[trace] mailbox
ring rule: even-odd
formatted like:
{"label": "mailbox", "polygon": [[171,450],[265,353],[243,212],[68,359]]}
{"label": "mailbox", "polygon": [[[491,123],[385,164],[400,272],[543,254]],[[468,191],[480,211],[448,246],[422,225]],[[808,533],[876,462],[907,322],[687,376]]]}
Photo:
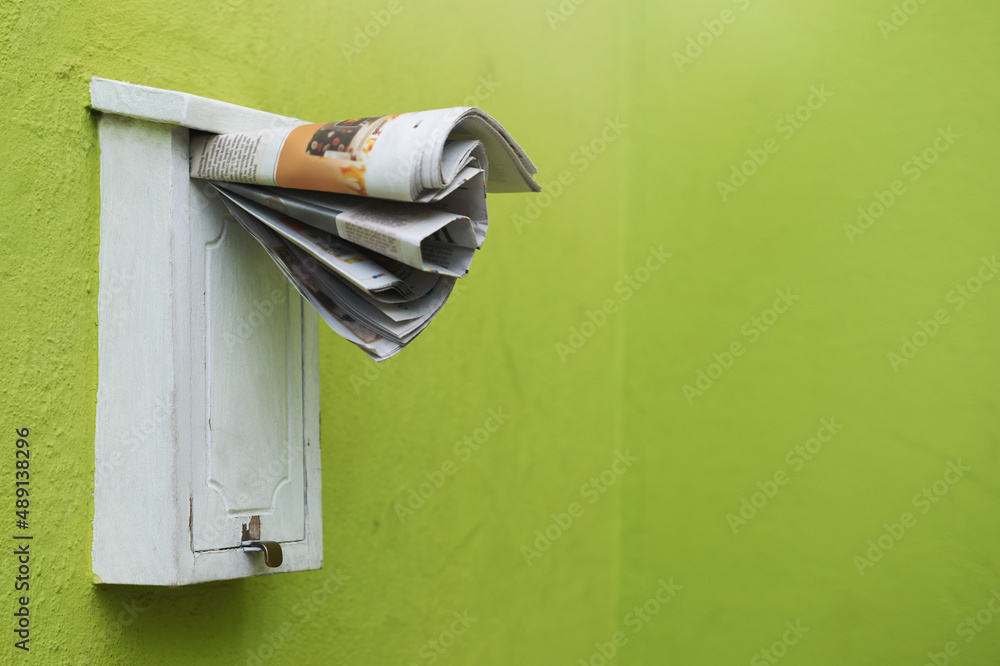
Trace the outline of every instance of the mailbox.
{"label": "mailbox", "polygon": [[279,127],[301,121],[188,94],[96,78],[91,81],[91,107],[97,114],[100,142],[100,259],[98,387],[96,411],[93,570],[98,583],[173,585],[320,568],[322,561],[317,315],[290,286],[258,243],[240,228],[208,185],[189,178],[189,138],[196,132],[221,133]]}

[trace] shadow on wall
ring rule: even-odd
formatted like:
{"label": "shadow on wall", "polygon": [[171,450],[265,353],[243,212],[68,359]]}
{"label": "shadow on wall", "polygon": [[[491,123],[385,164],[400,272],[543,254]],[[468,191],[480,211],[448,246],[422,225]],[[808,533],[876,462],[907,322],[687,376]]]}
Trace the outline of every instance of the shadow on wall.
{"label": "shadow on wall", "polygon": [[[350,578],[338,569],[325,568],[321,570],[274,577],[268,576],[212,582],[173,588],[146,586],[95,585],[93,589],[93,606],[96,610],[90,641],[81,646],[82,650],[103,655],[120,654],[131,646],[140,647],[144,655],[172,655],[168,663],[176,663],[187,647],[211,645],[218,653],[197,655],[214,663],[228,663],[251,666],[262,666],[294,640],[301,629],[328,616],[322,612]],[[275,614],[267,616],[281,620],[272,625],[256,626],[261,605],[271,607]],[[225,654],[233,646],[247,646],[242,654]],[[103,662],[99,659],[88,663],[114,663],[113,659]],[[289,582],[294,586],[295,593],[289,593]]]}

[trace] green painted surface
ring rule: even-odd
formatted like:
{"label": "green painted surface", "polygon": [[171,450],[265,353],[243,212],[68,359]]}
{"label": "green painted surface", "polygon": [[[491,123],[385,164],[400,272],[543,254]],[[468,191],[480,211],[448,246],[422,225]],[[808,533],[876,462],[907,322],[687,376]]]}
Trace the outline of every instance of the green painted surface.
{"label": "green painted surface", "polygon": [[[684,589],[623,650],[621,663],[770,664],[763,651],[788,637],[770,656],[782,664],[923,665],[953,641],[957,656],[937,654],[938,663],[995,664],[1000,660],[1000,622],[971,635],[964,621],[986,607],[1000,581],[998,534],[997,328],[1000,323],[1000,279],[976,284],[982,257],[1000,257],[997,104],[999,6],[994,3],[898,2],[920,9],[885,40],[877,22],[893,15],[893,2],[692,2],[679,9],[648,2],[630,17],[632,121],[655,151],[637,151],[633,179],[625,265],[638,266],[648,244],[663,243],[676,254],[668,271],[652,279],[625,314],[623,438],[644,461],[622,492],[621,588],[618,620],[649,598],[659,578],[672,576]],[[734,21],[681,72],[671,55],[728,6]],[[724,202],[717,184],[771,138],[780,147]],[[897,178],[906,189],[884,214],[859,235],[847,229]],[[940,127],[960,135],[926,172],[903,165],[935,144]],[[824,417],[844,426],[808,461],[795,451],[816,435]],[[700,370],[722,376],[689,404],[682,386],[695,384]],[[833,95],[801,113],[800,129],[782,120],[809,101],[813,85]],[[768,313],[780,288],[799,298],[782,314]],[[928,341],[920,329],[940,308],[948,319]],[[744,350],[728,369],[710,367],[734,343]],[[890,361],[914,335],[921,346],[906,364]],[[891,547],[868,567],[868,540]],[[741,498],[763,505],[740,524]],[[982,289],[969,300],[953,290],[969,281]],[[947,475],[956,484],[938,483],[933,500],[915,496]],[[948,468],[957,459],[970,469],[960,478]],[[799,640],[784,623],[809,628]],[[895,527],[904,512],[912,514],[911,527]],[[786,485],[769,486],[777,472]]]}
{"label": "green painted surface", "polygon": [[[409,2],[349,64],[341,47],[382,7],[305,2],[281,9],[246,0],[201,3],[6,2],[0,9],[0,88],[4,105],[0,240],[3,299],[0,506],[9,507],[15,426],[32,430],[33,630],[30,655],[15,654],[8,623],[0,653],[35,663],[70,664],[272,663],[431,664],[598,663],[614,649],[621,664],[771,663],[804,664],[921,664],[952,647],[951,664],[994,664],[1000,651],[1000,624],[959,624],[986,607],[998,581],[995,329],[1000,320],[1000,282],[988,281],[971,299],[956,293],[999,248],[995,177],[999,7],[990,2],[927,2],[885,40],[877,22],[893,15],[892,2],[724,2],[585,4],[555,23],[556,3],[513,2],[494,7]],[[315,120],[462,104],[480,86],[480,105],[501,119],[535,159],[550,197],[492,196],[493,232],[470,278],[427,333],[399,358],[377,367],[328,331],[321,331],[325,571],[167,589],[94,587],[89,572],[97,334],[98,150],[86,85],[92,75],[183,91]],[[403,522],[393,506],[450,459],[460,470]],[[959,137],[919,179],[904,163],[934,144],[940,127]],[[454,445],[483,425],[492,408],[510,417],[473,456]],[[844,229],[898,179],[896,201],[862,233]],[[904,365],[889,359],[939,311],[944,322]],[[817,434],[823,418],[844,425],[808,460],[795,450]],[[767,160],[723,197],[717,184],[748,159]],[[830,92],[798,126],[778,121],[810,101],[813,88]],[[528,564],[523,550],[545,529],[564,533]],[[686,64],[673,56],[711,27],[718,33]],[[476,620],[441,653],[429,641],[448,642],[456,611]],[[605,473],[607,494],[588,486],[625,451],[639,460]],[[4,613],[11,623],[12,558],[3,558]],[[892,548],[869,567],[859,560],[879,538]],[[914,496],[946,476],[933,503]],[[742,498],[762,506],[738,523]],[[698,396],[699,369],[718,377]],[[798,639],[785,623],[809,629]]]}

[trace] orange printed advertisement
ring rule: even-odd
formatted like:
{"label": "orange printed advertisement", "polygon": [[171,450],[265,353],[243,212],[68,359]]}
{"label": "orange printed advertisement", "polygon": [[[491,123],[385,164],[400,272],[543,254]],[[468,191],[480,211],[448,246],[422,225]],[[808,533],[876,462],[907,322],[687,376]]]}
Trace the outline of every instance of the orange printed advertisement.
{"label": "orange printed advertisement", "polygon": [[366,195],[365,176],[367,158],[386,123],[399,115],[351,119],[328,123],[319,123],[304,125],[294,128],[287,137],[281,150],[276,171],[276,182],[279,187],[314,190],[348,194]]}

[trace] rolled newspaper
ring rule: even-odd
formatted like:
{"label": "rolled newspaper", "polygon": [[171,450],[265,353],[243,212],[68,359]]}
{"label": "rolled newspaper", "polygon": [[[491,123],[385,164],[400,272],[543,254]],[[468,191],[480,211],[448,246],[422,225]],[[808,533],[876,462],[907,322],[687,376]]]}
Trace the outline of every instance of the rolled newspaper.
{"label": "rolled newspaper", "polygon": [[475,252],[483,245],[488,227],[486,192],[533,192],[541,189],[533,178],[537,169],[502,126],[478,108],[456,108],[302,125],[290,128],[191,138],[191,176],[210,180],[237,223],[258,240],[283,273],[333,330],[379,361],[394,355],[423,331],[445,303],[457,280],[467,274]]}
{"label": "rolled newspaper", "polygon": [[446,109],[309,124],[294,127],[193,138],[191,146],[191,177],[213,180],[358,195],[399,201],[426,202],[447,194],[450,189],[474,176],[466,170],[471,166],[485,171],[487,192],[518,192],[541,191],[532,178],[538,171],[522,149],[496,120],[476,107],[457,107]]}

